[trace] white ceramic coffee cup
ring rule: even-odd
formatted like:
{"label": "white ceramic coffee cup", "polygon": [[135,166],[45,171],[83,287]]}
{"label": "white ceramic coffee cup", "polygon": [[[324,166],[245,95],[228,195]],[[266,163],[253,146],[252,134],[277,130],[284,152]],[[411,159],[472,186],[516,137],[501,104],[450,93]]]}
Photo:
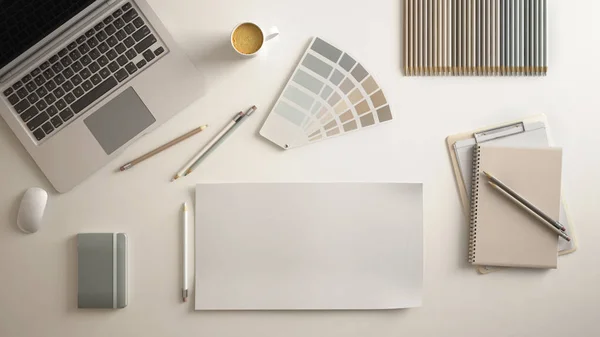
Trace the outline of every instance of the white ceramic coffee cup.
{"label": "white ceramic coffee cup", "polygon": [[[261,27],[255,23],[251,22],[243,22],[234,27],[230,37],[230,41],[231,45],[235,52],[242,56],[247,57],[252,57],[259,53],[263,48],[266,42],[279,35],[279,31],[277,27],[273,26],[268,30],[269,34],[267,35]],[[256,27],[261,31],[263,38],[262,44],[258,50],[251,54],[246,54],[241,52],[236,49],[233,43],[233,34],[238,28],[244,24],[248,24],[252,25]]]}

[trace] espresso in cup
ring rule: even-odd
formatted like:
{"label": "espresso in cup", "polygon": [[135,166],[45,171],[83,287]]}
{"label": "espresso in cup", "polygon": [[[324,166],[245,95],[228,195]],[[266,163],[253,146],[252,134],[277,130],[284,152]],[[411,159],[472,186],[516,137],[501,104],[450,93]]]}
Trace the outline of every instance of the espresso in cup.
{"label": "espresso in cup", "polygon": [[242,54],[246,55],[250,55],[258,52],[261,48],[264,42],[264,36],[262,30],[256,25],[252,23],[244,23],[235,28],[232,34],[232,43],[235,50]]}

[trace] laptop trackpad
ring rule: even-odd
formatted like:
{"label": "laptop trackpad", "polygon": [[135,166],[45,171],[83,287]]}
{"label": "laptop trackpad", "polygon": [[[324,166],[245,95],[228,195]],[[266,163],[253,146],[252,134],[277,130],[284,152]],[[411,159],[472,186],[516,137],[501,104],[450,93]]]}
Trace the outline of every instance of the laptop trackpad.
{"label": "laptop trackpad", "polygon": [[157,120],[154,117],[141,100],[133,88],[130,87],[114,98],[83,121],[107,154],[109,155],[140,133]]}

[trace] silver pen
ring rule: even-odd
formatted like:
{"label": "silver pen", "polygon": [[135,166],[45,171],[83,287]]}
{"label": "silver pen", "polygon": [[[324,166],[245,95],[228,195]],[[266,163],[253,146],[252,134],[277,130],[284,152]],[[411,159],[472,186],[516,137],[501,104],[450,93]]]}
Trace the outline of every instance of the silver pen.
{"label": "silver pen", "polygon": [[193,164],[185,171],[184,176],[189,175],[201,162],[205,158],[211,153],[219,146],[223,143],[228,136],[233,133],[238,126],[257,110],[256,106],[252,106],[246,113],[239,113],[234,117],[232,122],[235,123],[230,127],[225,129],[212,140],[201,152],[201,154]]}
{"label": "silver pen", "polygon": [[553,219],[524,198],[516,192],[503,183],[498,179],[487,172],[483,172],[488,178],[492,182],[512,197],[529,209],[534,213],[544,220],[549,223],[557,229],[564,232],[567,229],[557,221]]}

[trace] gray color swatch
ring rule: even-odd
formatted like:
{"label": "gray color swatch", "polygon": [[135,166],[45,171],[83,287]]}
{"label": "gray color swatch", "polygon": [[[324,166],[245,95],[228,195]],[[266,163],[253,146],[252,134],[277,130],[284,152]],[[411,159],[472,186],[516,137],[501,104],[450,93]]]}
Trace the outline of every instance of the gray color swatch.
{"label": "gray color swatch", "polygon": [[289,100],[295,103],[307,111],[309,111],[313,103],[314,99],[310,96],[293,86],[288,86],[284,92],[283,96]]}
{"label": "gray color swatch", "polygon": [[324,126],[324,130],[328,130],[336,126],[337,124],[336,120],[334,119],[332,120],[326,124]]}
{"label": "gray color swatch", "polygon": [[310,54],[306,54],[306,55],[302,63],[302,65],[316,73],[326,79],[328,78],[334,68],[314,56]]}
{"label": "gray color swatch", "polygon": [[84,122],[93,135],[104,150],[107,155],[109,155],[129,141],[155,122],[156,120],[139,97],[133,88],[130,87],[121,93],[84,120]]}
{"label": "gray color swatch", "polygon": [[380,122],[384,122],[392,119],[392,114],[390,110],[389,105],[387,105],[377,110],[377,112],[378,118]]}
{"label": "gray color swatch", "polygon": [[299,69],[293,77],[293,81],[299,84],[305,88],[318,95],[323,87],[324,83],[313,77],[307,73]]}
{"label": "gray color swatch", "polygon": [[334,107],[337,102],[341,99],[340,95],[338,93],[334,93],[330,98],[328,101],[329,105],[332,107]]}
{"label": "gray color swatch", "polygon": [[333,84],[337,85],[341,82],[344,77],[344,75],[340,72],[338,70],[334,70],[334,71],[330,79],[330,80]]}
{"label": "gray color swatch", "polygon": [[360,117],[360,121],[362,126],[364,127],[369,126],[375,124],[375,122],[373,114],[369,113]]}
{"label": "gray color swatch", "polygon": [[313,115],[317,113],[320,109],[322,105],[320,102],[315,102],[314,106],[312,107],[311,112]]}
{"label": "gray color swatch", "polygon": [[354,84],[352,82],[349,78],[346,78],[339,87],[345,94],[348,94],[350,90],[354,88]]}
{"label": "gray color swatch", "polygon": [[382,90],[379,90],[370,96],[372,102],[374,107],[376,108],[383,105],[387,103],[387,102],[384,95]]}
{"label": "gray color swatch", "polygon": [[344,54],[342,58],[339,63],[340,66],[347,71],[350,72],[350,71],[356,62],[354,59],[347,54]]}
{"label": "gray color swatch", "polygon": [[288,104],[286,102],[280,101],[275,109],[275,112],[283,117],[289,121],[297,125],[297,126],[301,126],[305,116],[304,114]]}
{"label": "gray color swatch", "polygon": [[372,76],[370,76],[362,82],[362,85],[364,89],[367,94],[370,94],[379,88]]}
{"label": "gray color swatch", "polygon": [[324,41],[319,38],[316,38],[311,47],[311,49],[330,60],[336,64],[342,53],[343,52],[338,49]]}
{"label": "gray color swatch", "polygon": [[361,82],[368,74],[367,72],[361,64],[357,64],[357,66],[355,67],[351,73],[354,78],[359,82]]}
{"label": "gray color swatch", "polygon": [[340,133],[340,131],[338,127],[332,129],[327,131],[326,134],[328,136],[332,136],[336,135]]}
{"label": "gray color swatch", "polygon": [[320,95],[322,99],[327,100],[327,99],[331,94],[333,91],[333,89],[328,86],[325,86],[325,87],[321,93],[321,95]]}
{"label": "gray color swatch", "polygon": [[353,121],[347,123],[343,125],[344,131],[347,131],[345,132],[351,131],[357,129],[357,125],[356,121],[353,120]]}

